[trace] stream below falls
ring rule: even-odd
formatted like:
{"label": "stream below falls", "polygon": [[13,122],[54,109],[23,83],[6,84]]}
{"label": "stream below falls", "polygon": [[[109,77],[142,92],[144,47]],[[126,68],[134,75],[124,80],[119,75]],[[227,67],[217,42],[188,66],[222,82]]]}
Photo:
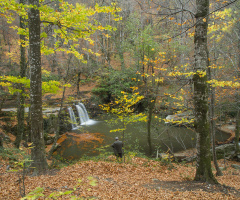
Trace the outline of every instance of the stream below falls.
{"label": "stream below falls", "polygon": [[[177,127],[169,126],[163,123],[159,123],[154,119],[152,124],[151,131],[152,154],[150,155],[149,149],[147,130],[147,126],[146,122],[139,122],[128,125],[126,130],[124,134],[124,142],[122,132],[110,132],[110,130],[121,128],[119,125],[114,125],[107,122],[108,119],[112,119],[112,116],[108,115],[102,115],[97,118],[91,121],[90,125],[81,125],[76,129],[64,134],[59,140],[58,143],[61,143],[60,147],[56,150],[55,155],[57,154],[66,159],[78,159],[84,156],[96,156],[102,153],[113,153],[111,145],[114,141],[114,137],[118,136],[124,143],[125,152],[131,151],[135,151],[140,152],[146,156],[155,156],[157,151],[160,152],[167,152],[170,148],[173,153],[191,148],[195,148],[196,140],[196,135],[191,128]],[[216,141],[224,141],[229,138],[228,134],[220,132],[216,132]]]}

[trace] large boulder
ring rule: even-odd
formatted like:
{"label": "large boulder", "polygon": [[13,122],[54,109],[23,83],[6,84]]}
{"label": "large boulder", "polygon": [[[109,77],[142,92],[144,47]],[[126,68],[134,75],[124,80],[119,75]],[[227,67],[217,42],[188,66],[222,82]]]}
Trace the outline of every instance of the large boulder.
{"label": "large boulder", "polygon": [[70,122],[69,112],[68,112],[67,108],[65,108],[61,111],[60,115],[59,124],[59,130],[60,128],[59,133],[62,134],[63,134],[68,131],[72,130],[72,124]]}
{"label": "large boulder", "polygon": [[240,170],[240,165],[234,164],[231,165],[231,166],[236,169]]}
{"label": "large boulder", "polygon": [[[217,159],[223,159],[224,157],[228,159],[229,158],[235,153],[235,144],[225,144],[216,147],[216,151]],[[189,150],[188,150],[181,152],[178,153],[174,153],[175,160],[177,160],[179,162],[185,161],[186,162],[191,162],[195,160],[196,160],[197,156],[196,153],[196,149],[193,149],[191,153],[189,153]]]}
{"label": "large boulder", "polygon": [[53,113],[49,114],[45,114],[43,117],[43,124],[44,132],[48,134],[52,134],[56,132],[58,128],[59,124],[58,123],[58,115],[56,114],[52,114]]}
{"label": "large boulder", "polygon": [[225,145],[221,145],[217,147],[216,146],[216,151],[217,159],[223,159],[224,157],[227,158],[234,154],[235,150],[235,144],[223,144]]}
{"label": "large boulder", "polygon": [[172,115],[168,115],[165,120],[165,124],[171,125],[186,126],[191,126],[190,122],[194,119],[193,113],[190,111],[186,111],[188,112],[185,112],[177,114]]}

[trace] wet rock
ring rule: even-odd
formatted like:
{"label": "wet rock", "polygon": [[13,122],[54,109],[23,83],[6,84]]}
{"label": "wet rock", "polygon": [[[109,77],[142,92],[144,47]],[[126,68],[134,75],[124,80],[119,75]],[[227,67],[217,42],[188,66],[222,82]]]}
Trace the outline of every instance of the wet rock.
{"label": "wet rock", "polygon": [[235,169],[240,169],[240,165],[234,164],[232,164],[231,167]]}
{"label": "wet rock", "polygon": [[191,148],[193,149],[188,149],[183,151],[174,153],[174,157],[175,161],[180,162],[193,162],[195,160],[196,160],[197,155],[196,157],[197,152],[196,148]]}
{"label": "wet rock", "polygon": [[187,122],[181,123],[180,124],[177,122],[183,120],[181,119],[186,119],[190,121],[192,119],[194,119],[194,117],[192,113],[190,112],[185,112],[181,113],[173,115],[168,115],[166,118],[167,122],[166,120],[165,124],[171,125],[175,124],[173,125],[177,125],[182,126],[182,125],[186,126],[190,126],[191,125]]}
{"label": "wet rock", "polygon": [[72,130],[72,126],[70,122],[69,112],[68,112],[67,108],[66,108],[62,110],[60,114],[60,118],[59,127],[60,131],[59,129],[60,134],[63,134],[68,131]]}
{"label": "wet rock", "polygon": [[45,144],[48,145],[53,143],[55,138],[55,134],[54,136],[48,135],[50,134],[45,134],[44,136]]}
{"label": "wet rock", "polygon": [[156,183],[160,182],[160,180],[155,178],[151,180]]}
{"label": "wet rock", "polygon": [[47,140],[45,143],[45,145],[49,145],[53,143],[53,140]]}
{"label": "wet rock", "polygon": [[219,167],[219,169],[222,171],[227,169],[224,167]]}
{"label": "wet rock", "polygon": [[221,145],[217,147],[216,146],[216,151],[217,159],[223,159],[224,157],[226,158],[232,155],[233,153],[234,155],[235,149],[235,145],[233,144],[224,144],[226,145]]}
{"label": "wet rock", "polygon": [[45,132],[49,134],[55,133],[56,129],[57,131],[58,125],[58,117],[54,114],[50,114],[48,115],[44,115],[43,122],[44,132]]}
{"label": "wet rock", "polygon": [[3,141],[7,143],[11,143],[11,140],[9,136],[3,133],[2,132],[2,137]]}

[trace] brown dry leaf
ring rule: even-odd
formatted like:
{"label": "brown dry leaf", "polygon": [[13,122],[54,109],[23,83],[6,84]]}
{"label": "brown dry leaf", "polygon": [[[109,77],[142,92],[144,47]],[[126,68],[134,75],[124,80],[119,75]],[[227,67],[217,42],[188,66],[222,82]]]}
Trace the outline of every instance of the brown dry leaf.
{"label": "brown dry leaf", "polygon": [[[148,161],[142,158],[133,158],[131,163],[126,163],[106,162],[100,161],[96,162],[92,161],[83,161],[61,169],[54,176],[50,170],[47,175],[35,176],[25,176],[25,182],[26,194],[38,187],[45,188],[44,194],[47,196],[55,191],[65,191],[72,190],[79,183],[78,180],[82,181],[75,191],[70,195],[75,195],[79,197],[94,197],[105,200],[112,199],[146,200],[147,199],[240,199],[240,191],[239,180],[240,172],[230,167],[234,162],[227,162],[227,170],[223,170],[224,176],[217,178],[220,183],[230,187],[210,185],[187,180],[187,176],[193,179],[195,172],[195,167],[173,164],[174,168],[168,171],[168,166],[163,166],[157,161]],[[18,173],[5,171],[7,165],[5,163],[0,169],[1,174],[0,179],[1,180],[0,199],[20,199],[18,179]],[[97,185],[91,187],[89,177],[92,177],[97,180]],[[58,199],[70,199],[69,195]]]}

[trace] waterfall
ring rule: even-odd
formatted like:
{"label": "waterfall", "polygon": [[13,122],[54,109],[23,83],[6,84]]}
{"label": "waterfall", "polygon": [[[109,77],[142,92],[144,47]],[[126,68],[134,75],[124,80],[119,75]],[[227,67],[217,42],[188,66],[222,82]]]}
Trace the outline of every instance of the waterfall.
{"label": "waterfall", "polygon": [[75,115],[73,111],[72,107],[68,107],[69,114],[70,116],[72,126],[72,130],[78,129],[79,127],[79,125],[92,125],[98,122],[95,121],[90,119],[89,118],[87,111],[85,107],[82,103],[78,103],[76,106],[75,104],[76,108],[80,122],[77,122]]}
{"label": "waterfall", "polygon": [[81,106],[81,107],[83,110],[85,114],[86,120],[87,122],[89,119],[89,117],[86,109],[84,105],[85,104],[80,103],[77,105]]}
{"label": "waterfall", "polygon": [[72,128],[72,130],[77,129],[77,123],[74,112],[73,111],[72,107],[68,107],[68,109],[70,117]]}
{"label": "waterfall", "polygon": [[82,103],[78,103],[76,106],[77,112],[78,110],[78,114],[80,121],[80,125],[84,125],[88,124],[89,120],[90,121],[87,111],[85,107]]}

